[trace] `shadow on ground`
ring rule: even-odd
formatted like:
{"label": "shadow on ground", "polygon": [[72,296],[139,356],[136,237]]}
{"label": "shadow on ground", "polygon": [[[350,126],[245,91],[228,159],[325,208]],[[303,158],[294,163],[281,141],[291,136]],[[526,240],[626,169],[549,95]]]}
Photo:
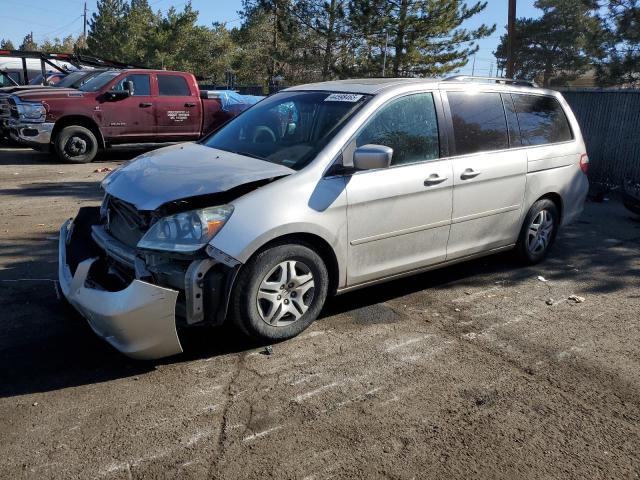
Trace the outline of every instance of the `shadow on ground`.
{"label": "shadow on ground", "polygon": [[[0,272],[0,302],[3,306],[3,321],[0,325],[0,396],[11,396],[101,382],[135,375],[152,370],[159,364],[176,363],[248,350],[260,346],[244,340],[230,328],[202,328],[180,333],[186,353],[160,362],[143,362],[130,360],[117,352],[91,332],[87,324],[60,301],[55,290],[57,243],[43,237],[54,238],[58,232],[48,231],[39,239],[16,238],[4,241],[0,253],[0,263],[5,267]],[[521,267],[507,254],[500,254],[364,289],[333,298],[328,303],[319,321],[339,313],[375,322],[375,312],[370,308],[387,300],[436,287],[441,288],[454,284],[459,287],[485,287],[496,279],[516,283],[535,277],[543,267],[547,277],[553,280],[589,278],[582,293],[595,292],[607,293],[624,289],[637,280],[640,271],[631,264],[636,259],[640,236],[640,224],[620,213],[614,223],[607,225],[607,217],[588,215],[563,233],[548,259],[541,266]],[[81,188],[73,194],[83,195]]]}

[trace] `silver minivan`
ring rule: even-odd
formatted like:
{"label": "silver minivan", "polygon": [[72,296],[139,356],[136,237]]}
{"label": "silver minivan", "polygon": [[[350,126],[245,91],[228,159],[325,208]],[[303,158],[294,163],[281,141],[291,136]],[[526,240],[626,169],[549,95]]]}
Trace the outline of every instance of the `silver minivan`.
{"label": "silver minivan", "polygon": [[317,317],[329,296],[511,248],[527,264],[543,260],[561,227],[580,215],[588,188],[586,151],[577,121],[561,94],[525,82],[501,79],[454,77],[445,80],[403,79],[369,79],[326,82],[293,87],[266,98],[201,141],[171,146],[142,155],[108,175],[102,183],[105,194],[101,207],[84,207],[61,227],[59,246],[59,283],[65,298],[86,318],[94,331],[123,353],[136,358],[157,358],[182,352],[177,330],[194,325],[233,323],[246,334],[267,343],[290,338],[307,328]]}

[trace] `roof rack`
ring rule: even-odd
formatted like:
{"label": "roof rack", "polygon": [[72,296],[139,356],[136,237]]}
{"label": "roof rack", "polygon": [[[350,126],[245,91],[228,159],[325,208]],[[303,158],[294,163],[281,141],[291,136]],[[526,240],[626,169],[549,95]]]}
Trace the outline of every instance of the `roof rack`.
{"label": "roof rack", "polygon": [[453,81],[478,82],[491,83],[506,84],[527,86],[534,87],[539,87],[535,82],[521,79],[517,79],[498,77],[471,76],[467,75],[455,75],[445,78],[444,81]]}

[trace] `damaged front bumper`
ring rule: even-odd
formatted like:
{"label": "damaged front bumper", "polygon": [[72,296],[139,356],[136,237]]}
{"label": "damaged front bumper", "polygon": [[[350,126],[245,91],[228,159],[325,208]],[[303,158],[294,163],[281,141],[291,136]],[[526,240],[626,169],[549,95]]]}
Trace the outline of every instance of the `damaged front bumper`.
{"label": "damaged front bumper", "polygon": [[29,123],[9,120],[8,125],[8,129],[11,139],[17,142],[33,147],[44,147],[50,145],[54,124],[50,122],[40,123]]}
{"label": "damaged front bumper", "polygon": [[61,227],[59,241],[59,270],[58,274],[61,291],[72,306],[85,317],[95,333],[107,341],[119,351],[130,357],[138,359],[155,359],[181,353],[182,349],[176,330],[175,309],[179,291],[162,287],[136,279],[123,290],[114,292],[99,289],[96,285],[89,286],[87,281],[90,270],[97,257],[85,259],[79,262],[73,275],[67,261],[67,248],[72,247],[73,221],[69,220]]}

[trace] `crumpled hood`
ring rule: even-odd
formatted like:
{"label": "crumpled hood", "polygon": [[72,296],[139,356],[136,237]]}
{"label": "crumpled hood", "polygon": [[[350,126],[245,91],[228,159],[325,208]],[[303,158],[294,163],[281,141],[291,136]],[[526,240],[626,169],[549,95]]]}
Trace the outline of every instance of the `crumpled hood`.
{"label": "crumpled hood", "polygon": [[273,163],[207,147],[193,143],[184,143],[146,153],[119,168],[105,178],[102,185],[107,193],[134,205],[139,210],[154,210],[168,202],[198,196],[223,192],[248,183],[293,174],[295,170]]}

